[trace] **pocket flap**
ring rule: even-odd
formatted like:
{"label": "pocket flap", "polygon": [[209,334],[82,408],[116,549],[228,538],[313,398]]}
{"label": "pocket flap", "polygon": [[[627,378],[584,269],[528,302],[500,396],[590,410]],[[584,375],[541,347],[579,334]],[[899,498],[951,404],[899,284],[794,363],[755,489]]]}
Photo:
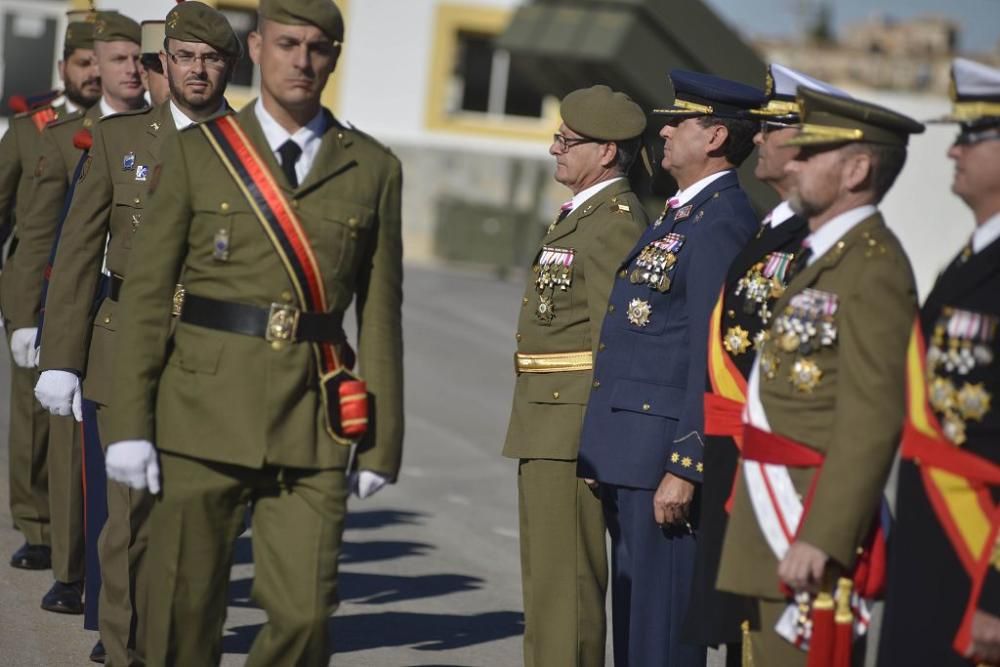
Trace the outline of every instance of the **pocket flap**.
{"label": "pocket flap", "polygon": [[113,197],[115,205],[125,206],[133,208],[142,208],[148,194],[148,187],[146,183],[141,183],[134,185],[130,184],[126,185],[120,184],[115,184],[113,188]]}
{"label": "pocket flap", "polygon": [[618,380],[613,388],[610,402],[612,409],[623,410],[677,419],[679,418],[684,393],[682,389],[678,387],[649,383],[631,380]]}
{"label": "pocket flap", "polygon": [[223,342],[214,337],[200,336],[175,336],[175,346],[171,355],[169,363],[191,372],[212,375],[217,372],[223,348]]}
{"label": "pocket flap", "polygon": [[94,326],[111,331],[116,331],[117,325],[116,312],[118,304],[109,298],[105,298],[101,303],[94,319]]}
{"label": "pocket flap", "polygon": [[518,379],[518,392],[528,401],[532,403],[555,404],[568,404],[585,405],[589,399],[590,389],[590,372],[558,372],[539,374],[522,374]]}
{"label": "pocket flap", "polygon": [[334,202],[324,201],[322,215],[323,219],[353,228],[369,228],[374,224],[375,216],[372,210],[361,205],[338,201]]}

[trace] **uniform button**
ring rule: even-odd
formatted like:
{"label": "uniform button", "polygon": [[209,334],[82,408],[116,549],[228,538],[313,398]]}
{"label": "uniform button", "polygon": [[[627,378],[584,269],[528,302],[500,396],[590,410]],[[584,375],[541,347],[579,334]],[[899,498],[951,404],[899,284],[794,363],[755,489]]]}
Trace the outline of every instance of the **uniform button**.
{"label": "uniform button", "polygon": [[343,132],[338,132],[337,137],[340,141],[341,140],[345,137],[344,136]]}
{"label": "uniform button", "polygon": [[523,297],[522,300],[522,304],[525,305],[527,304],[529,300],[528,297]]}
{"label": "uniform button", "polygon": [[606,345],[602,342],[603,343],[599,343],[598,350],[599,351],[603,351],[606,349]]}
{"label": "uniform button", "polygon": [[358,222],[357,218],[351,217],[348,221],[349,226],[354,227],[358,226]]}
{"label": "uniform button", "polygon": [[228,211],[230,207],[229,203],[224,201],[220,203],[220,209],[223,211]]}
{"label": "uniform button", "polygon": [[516,333],[515,337],[516,341],[520,342],[522,340],[522,336],[520,333]]}
{"label": "uniform button", "polygon": [[270,342],[271,349],[276,351],[281,350],[283,346],[283,342],[281,341],[276,340]]}
{"label": "uniform button", "polygon": [[735,311],[731,310],[730,309],[727,313],[728,317],[732,319],[733,318],[735,318]]}
{"label": "uniform button", "polygon": [[141,204],[141,199],[138,197],[137,196],[134,200],[134,204],[137,205]]}
{"label": "uniform button", "polygon": [[104,321],[105,324],[110,324],[112,320],[113,319],[109,316],[106,316],[103,321]]}
{"label": "uniform button", "polygon": [[595,389],[599,388],[600,384],[600,381],[595,379],[592,384],[592,387]]}
{"label": "uniform button", "polygon": [[644,411],[648,411],[652,408],[651,407],[649,403],[644,403],[642,406],[642,410]]}
{"label": "uniform button", "polygon": [[623,269],[618,272],[618,277],[621,278],[625,278],[627,274],[626,270],[624,269]]}
{"label": "uniform button", "polygon": [[292,302],[293,298],[293,296],[291,292],[287,290],[281,293],[281,298],[286,302]]}
{"label": "uniform button", "polygon": [[349,235],[352,240],[356,240],[358,237],[358,232],[353,230],[352,230]]}
{"label": "uniform button", "polygon": [[561,394],[557,391],[554,391],[553,393],[553,397],[554,399],[558,399],[560,395]]}
{"label": "uniform button", "polygon": [[615,309],[614,304],[609,304],[608,308],[608,312],[611,313],[613,313]]}

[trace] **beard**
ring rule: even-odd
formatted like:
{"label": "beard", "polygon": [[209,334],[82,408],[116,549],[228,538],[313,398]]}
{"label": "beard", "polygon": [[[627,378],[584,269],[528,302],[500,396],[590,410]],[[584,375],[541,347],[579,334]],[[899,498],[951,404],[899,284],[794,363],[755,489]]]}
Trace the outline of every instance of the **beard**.
{"label": "beard", "polygon": [[820,212],[817,206],[803,198],[801,192],[797,190],[792,190],[788,196],[788,201],[793,211],[801,217],[808,218]]}
{"label": "beard", "polygon": [[168,77],[168,84],[172,99],[179,103],[186,108],[197,113],[203,112],[218,107],[220,103],[219,95],[214,92],[208,95],[201,95],[193,96],[186,94],[184,86],[175,84],[173,80]]}
{"label": "beard", "polygon": [[[95,104],[100,98],[100,77],[94,77],[83,81],[79,86],[67,78],[64,82],[64,94],[67,99],[74,104],[80,107],[89,108]],[[98,91],[92,94],[83,92],[85,87],[92,87]]]}

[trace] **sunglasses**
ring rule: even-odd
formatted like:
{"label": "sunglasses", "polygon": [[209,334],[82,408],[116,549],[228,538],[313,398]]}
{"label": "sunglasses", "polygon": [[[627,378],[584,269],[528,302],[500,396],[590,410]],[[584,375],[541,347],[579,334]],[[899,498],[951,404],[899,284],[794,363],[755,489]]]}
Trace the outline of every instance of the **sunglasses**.
{"label": "sunglasses", "polygon": [[1000,127],[994,127],[977,131],[966,130],[960,133],[954,141],[953,146],[971,146],[986,141],[1000,139]]}

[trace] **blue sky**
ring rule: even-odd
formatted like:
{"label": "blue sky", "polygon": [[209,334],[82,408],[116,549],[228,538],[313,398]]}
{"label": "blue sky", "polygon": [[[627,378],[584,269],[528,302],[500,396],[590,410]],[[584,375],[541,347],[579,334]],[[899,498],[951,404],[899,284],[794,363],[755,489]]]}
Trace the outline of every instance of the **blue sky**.
{"label": "blue sky", "polygon": [[[953,20],[960,26],[960,50],[965,51],[994,51],[1000,41],[1000,0],[890,0],[827,0],[827,4],[832,8],[835,27],[839,29],[847,24],[879,14],[900,18],[931,14],[944,16]],[[795,35],[800,29],[801,7],[815,7],[820,0],[705,0],[734,27],[751,37]]]}

